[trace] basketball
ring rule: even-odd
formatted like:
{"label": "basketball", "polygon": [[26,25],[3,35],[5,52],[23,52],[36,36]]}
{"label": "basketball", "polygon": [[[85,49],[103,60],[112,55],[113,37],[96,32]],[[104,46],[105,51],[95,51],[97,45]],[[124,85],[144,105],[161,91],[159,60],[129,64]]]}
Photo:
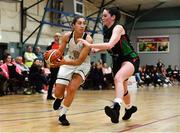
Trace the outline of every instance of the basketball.
{"label": "basketball", "polygon": [[54,62],[58,60],[56,59],[58,59],[62,58],[62,54],[59,50],[53,49],[49,50],[44,53],[44,59],[46,63],[50,65],[54,65]]}

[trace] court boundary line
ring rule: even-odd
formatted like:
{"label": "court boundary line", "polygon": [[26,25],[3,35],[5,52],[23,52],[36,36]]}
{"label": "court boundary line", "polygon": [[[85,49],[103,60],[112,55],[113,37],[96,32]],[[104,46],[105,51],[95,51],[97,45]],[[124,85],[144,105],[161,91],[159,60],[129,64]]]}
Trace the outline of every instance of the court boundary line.
{"label": "court boundary line", "polygon": [[179,117],[180,115],[179,113],[178,115],[176,115],[164,118],[157,120],[147,123],[143,124],[137,124],[128,126],[129,128],[121,130],[118,132],[123,132],[130,131],[134,129],[135,129],[147,126],[148,125],[149,125],[163,121],[175,118],[175,117]]}

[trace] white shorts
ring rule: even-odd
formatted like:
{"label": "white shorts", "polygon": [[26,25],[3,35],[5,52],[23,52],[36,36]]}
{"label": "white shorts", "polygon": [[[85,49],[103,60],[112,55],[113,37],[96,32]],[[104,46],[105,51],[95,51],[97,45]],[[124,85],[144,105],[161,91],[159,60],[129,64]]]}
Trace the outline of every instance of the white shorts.
{"label": "white shorts", "polygon": [[85,63],[81,64],[80,66],[76,66],[64,65],[60,66],[59,73],[58,71],[56,83],[67,85],[68,85],[72,78],[72,76],[74,73],[79,74],[82,78],[84,81],[86,77],[90,70],[90,64],[83,64]]}

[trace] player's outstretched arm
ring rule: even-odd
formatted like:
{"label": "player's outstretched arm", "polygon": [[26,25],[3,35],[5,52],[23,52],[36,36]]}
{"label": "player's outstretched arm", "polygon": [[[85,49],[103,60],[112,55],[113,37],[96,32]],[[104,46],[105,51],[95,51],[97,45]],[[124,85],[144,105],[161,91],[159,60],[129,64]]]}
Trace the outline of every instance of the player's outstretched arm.
{"label": "player's outstretched arm", "polygon": [[[58,64],[61,65],[75,65],[73,66],[81,65],[85,60],[88,55],[89,53],[90,55],[90,48],[88,46],[84,46],[82,49],[78,58],[74,60],[66,60],[64,59],[60,60]],[[90,36],[89,34],[86,39],[89,43],[92,43],[93,41],[91,37]]]}
{"label": "player's outstretched arm", "polygon": [[80,41],[86,46],[91,47],[89,48],[94,48],[104,50],[108,50],[114,47],[120,39],[122,34],[123,36],[125,33],[125,32],[124,28],[120,25],[116,25],[113,30],[112,36],[111,37],[109,41],[110,42],[101,43],[91,44],[85,40],[83,39],[79,39],[79,41]]}

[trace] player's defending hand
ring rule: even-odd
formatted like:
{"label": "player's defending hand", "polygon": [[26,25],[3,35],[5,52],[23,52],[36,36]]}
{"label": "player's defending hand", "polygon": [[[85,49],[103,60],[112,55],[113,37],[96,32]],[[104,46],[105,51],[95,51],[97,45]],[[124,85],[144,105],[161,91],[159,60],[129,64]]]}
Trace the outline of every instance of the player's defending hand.
{"label": "player's defending hand", "polygon": [[92,48],[91,49],[91,53],[96,53],[102,51],[100,49]]}
{"label": "player's defending hand", "polygon": [[83,43],[83,45],[90,47],[91,44],[87,41],[83,39],[79,39],[77,40]]}

